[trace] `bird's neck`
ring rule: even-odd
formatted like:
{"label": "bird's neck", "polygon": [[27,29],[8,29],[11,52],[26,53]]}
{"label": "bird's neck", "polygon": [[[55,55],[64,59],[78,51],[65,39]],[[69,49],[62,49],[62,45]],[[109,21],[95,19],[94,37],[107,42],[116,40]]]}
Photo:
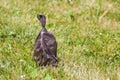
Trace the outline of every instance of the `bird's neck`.
{"label": "bird's neck", "polygon": [[46,28],[42,26],[42,31],[48,32],[47,31],[47,29]]}
{"label": "bird's neck", "polygon": [[40,21],[43,28],[44,27],[46,26],[46,19],[44,18]]}

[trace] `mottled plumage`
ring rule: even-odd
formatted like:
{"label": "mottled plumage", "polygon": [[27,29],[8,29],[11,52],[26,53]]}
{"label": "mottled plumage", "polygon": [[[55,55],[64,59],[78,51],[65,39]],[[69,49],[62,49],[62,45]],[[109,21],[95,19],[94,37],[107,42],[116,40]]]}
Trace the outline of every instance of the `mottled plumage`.
{"label": "mottled plumage", "polygon": [[40,22],[42,26],[42,29],[38,36],[37,36],[34,47],[34,53],[33,58],[40,66],[44,66],[48,64],[53,65],[55,65],[56,64],[58,60],[57,59],[57,43],[55,37],[51,34],[53,33],[48,32],[45,27],[46,21],[46,17],[44,15],[40,14],[38,14],[37,17]]}

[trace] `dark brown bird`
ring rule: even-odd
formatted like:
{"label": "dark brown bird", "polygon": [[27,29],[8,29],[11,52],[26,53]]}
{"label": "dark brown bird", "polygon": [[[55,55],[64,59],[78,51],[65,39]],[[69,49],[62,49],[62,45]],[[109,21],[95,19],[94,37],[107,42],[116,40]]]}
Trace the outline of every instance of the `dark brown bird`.
{"label": "dark brown bird", "polygon": [[36,39],[34,46],[34,52],[33,59],[41,66],[46,66],[47,64],[50,65],[48,64],[52,65],[56,65],[57,61],[58,61],[57,56],[57,43],[55,37],[51,34],[53,33],[48,32],[46,28],[45,29],[46,21],[46,17],[42,14],[37,14],[37,17],[42,26],[42,29]]}

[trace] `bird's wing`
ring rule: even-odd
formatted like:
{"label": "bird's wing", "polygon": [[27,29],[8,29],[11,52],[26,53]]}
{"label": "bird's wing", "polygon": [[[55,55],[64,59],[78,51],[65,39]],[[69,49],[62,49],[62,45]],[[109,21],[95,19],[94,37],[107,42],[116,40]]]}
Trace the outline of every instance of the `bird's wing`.
{"label": "bird's wing", "polygon": [[52,35],[47,35],[47,36],[45,35],[49,33],[47,33],[41,32],[41,46],[45,56],[48,58],[57,59],[55,57],[49,48],[47,44],[46,37],[50,36]]}
{"label": "bird's wing", "polygon": [[44,35],[46,44],[49,49],[52,53],[52,54],[56,56],[57,50],[57,43],[55,38],[52,34],[48,32],[49,33],[45,33]]}

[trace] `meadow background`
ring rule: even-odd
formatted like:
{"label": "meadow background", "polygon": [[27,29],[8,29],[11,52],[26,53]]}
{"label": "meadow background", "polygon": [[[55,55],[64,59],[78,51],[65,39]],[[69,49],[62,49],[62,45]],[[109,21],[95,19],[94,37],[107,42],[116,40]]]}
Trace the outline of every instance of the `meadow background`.
{"label": "meadow background", "polygon": [[[0,0],[0,80],[120,80],[120,0]],[[57,53],[60,60],[58,64],[58,67],[54,67],[48,66],[42,69],[32,60],[33,52],[33,46],[36,38],[41,29],[41,26],[38,21],[36,17],[37,13],[42,13],[46,15],[47,21],[46,28],[53,33],[56,37],[58,44],[58,51]]]}

